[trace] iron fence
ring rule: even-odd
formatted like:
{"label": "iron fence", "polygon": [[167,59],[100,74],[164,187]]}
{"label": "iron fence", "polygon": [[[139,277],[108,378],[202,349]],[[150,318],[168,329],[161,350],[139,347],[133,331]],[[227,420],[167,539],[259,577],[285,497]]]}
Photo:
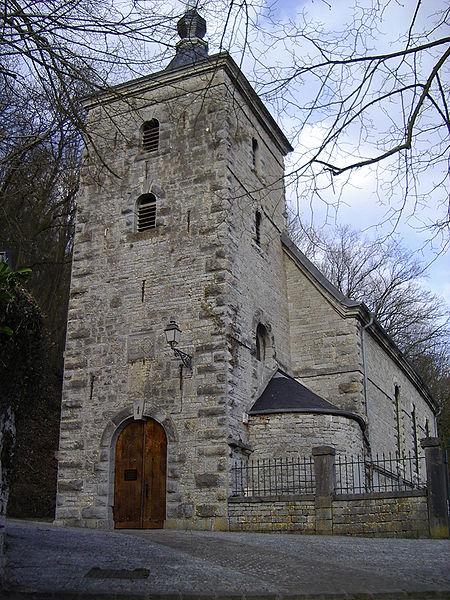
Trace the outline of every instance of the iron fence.
{"label": "iron fence", "polygon": [[425,458],[411,453],[402,456],[390,453],[376,456],[370,461],[361,457],[336,456],[335,464],[336,480],[336,493],[341,494],[394,491],[404,491],[418,489],[424,489],[426,485],[426,477]]}
{"label": "iron fence", "polygon": [[232,495],[241,497],[310,494],[315,493],[314,465],[312,457],[288,457],[284,458],[277,458],[254,460],[246,460],[236,461],[232,468]]}
{"label": "iron fence", "polygon": [[[425,458],[412,453],[400,456],[395,453],[377,455],[370,461],[360,456],[355,457],[339,455],[335,456],[335,468],[336,480],[335,493],[340,494],[351,494],[373,492],[404,491],[426,488],[426,475]],[[276,496],[285,495],[314,494],[316,490],[313,457],[291,457],[236,461],[231,469],[232,487],[232,496],[239,497]]]}

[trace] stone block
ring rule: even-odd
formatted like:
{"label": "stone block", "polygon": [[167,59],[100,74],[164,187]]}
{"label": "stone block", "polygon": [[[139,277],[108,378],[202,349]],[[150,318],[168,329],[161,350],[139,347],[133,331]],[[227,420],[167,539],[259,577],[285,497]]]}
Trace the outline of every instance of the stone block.
{"label": "stone block", "polygon": [[88,519],[103,519],[107,518],[107,507],[101,507],[95,506],[97,507],[86,507],[81,510],[81,517]]}
{"label": "stone block", "polygon": [[196,506],[195,512],[196,516],[203,518],[214,517],[220,514],[220,508],[218,504],[201,504]]}
{"label": "stone block", "polygon": [[65,480],[59,479],[58,482],[58,492],[60,493],[74,491],[79,491],[83,489],[83,481],[81,480]]}
{"label": "stone block", "polygon": [[73,409],[77,408],[81,408],[83,405],[83,403],[82,399],[78,399],[74,398],[74,399],[64,401],[63,404],[63,408]]}
{"label": "stone block", "polygon": [[181,502],[181,503],[174,505],[168,504],[167,513],[168,518],[185,518],[189,519],[193,517],[194,513],[194,507],[192,503]]}
{"label": "stone block", "polygon": [[87,387],[87,382],[83,379],[71,379],[67,381],[66,381],[64,385],[66,390],[78,390],[83,389]]}
{"label": "stone block", "polygon": [[217,487],[223,483],[223,479],[219,475],[212,473],[205,473],[201,474],[195,474],[195,481],[197,489],[212,488]]}
{"label": "stone block", "polygon": [[214,407],[200,408],[198,411],[198,417],[202,417],[221,416],[226,414],[226,408],[223,406],[212,406]]}

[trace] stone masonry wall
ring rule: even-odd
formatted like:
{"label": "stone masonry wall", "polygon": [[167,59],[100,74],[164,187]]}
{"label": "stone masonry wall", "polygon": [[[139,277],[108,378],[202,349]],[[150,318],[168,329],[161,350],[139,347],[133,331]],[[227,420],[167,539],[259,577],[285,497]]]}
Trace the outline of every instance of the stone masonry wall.
{"label": "stone masonry wall", "polygon": [[[90,108],[89,127],[94,145],[85,152],[77,215],[68,324],[62,409],[56,523],[100,527],[112,527],[114,444],[120,430],[138,411],[163,423],[168,435],[167,525],[206,528],[226,528],[227,462],[226,350],[224,316],[225,279],[230,265],[225,257],[226,223],[222,194],[228,189],[226,164],[228,151],[226,120],[228,112],[220,69],[211,80],[210,72],[176,81],[145,81],[126,93],[126,100]],[[164,328],[170,318],[175,316],[183,331],[180,348],[194,355],[194,374],[181,370],[164,340]],[[156,228],[138,235],[135,229],[137,197],[151,191],[157,198]],[[156,153],[140,152],[140,126],[154,117],[160,121],[160,147]]]}
{"label": "stone masonry wall", "polygon": [[[283,176],[284,172],[283,154],[245,102],[233,89],[230,81],[229,92],[233,108],[229,115],[230,138],[228,170],[229,184],[229,211],[228,220],[229,294],[227,298],[227,314],[229,350],[228,375],[230,434],[233,441],[248,443],[247,430],[243,422],[243,416],[257,399],[263,378],[280,363],[289,369],[290,363],[289,331],[286,284],[280,235],[285,228],[286,222]],[[256,328],[260,322],[266,327],[268,334],[265,361],[256,360]],[[256,240],[256,210],[261,214],[260,239]],[[255,154],[252,141],[256,139],[257,149]]]}
{"label": "stone masonry wall", "polygon": [[293,413],[284,413],[282,414],[258,415],[249,417],[249,440],[253,451],[250,458],[255,460],[265,458],[281,457],[295,455],[310,456],[312,446],[329,445],[335,447],[337,454],[362,455],[363,451],[363,443],[361,427],[356,421],[342,416],[315,414]]}
{"label": "stone masonry wall", "polygon": [[[414,454],[417,446],[419,454],[423,457],[423,452],[418,441],[428,435],[436,435],[435,421],[432,409],[418,390],[405,373],[383,349],[371,335],[366,334],[366,361],[368,377],[368,391],[369,435],[372,452],[397,452]],[[399,390],[399,429],[397,425],[397,412],[395,394],[395,385]],[[414,437],[413,414],[413,407],[415,407],[417,445]],[[429,430],[427,434],[426,427],[427,421]]]}
{"label": "stone masonry wall", "polygon": [[300,497],[296,498],[286,498],[280,497],[276,499],[229,499],[228,511],[230,531],[277,532],[292,532],[310,534],[315,534],[314,500]]}
{"label": "stone masonry wall", "polygon": [[[368,423],[368,436],[372,453],[415,453],[422,454],[419,441],[427,435],[436,435],[435,419],[425,391],[421,391],[421,386],[408,373],[408,367],[401,364],[397,354],[381,336],[377,340],[368,329],[363,333],[365,341],[365,363],[367,378],[367,407],[364,391],[364,369],[361,345],[361,325],[357,314],[338,305],[333,299],[309,278],[286,252],[285,257],[289,306],[292,366],[294,375],[314,391],[338,407],[360,414]],[[396,385],[399,391],[398,426],[395,393]],[[415,429],[414,424],[413,411],[415,415]]]}
{"label": "stone masonry wall", "polygon": [[[370,537],[429,537],[429,531],[426,492],[411,492],[394,494],[376,493],[353,496],[338,496],[332,500],[332,529],[330,533],[337,535],[350,535]],[[316,510],[314,501],[306,498],[282,497],[272,498],[229,498],[229,526],[232,531],[276,532],[283,531],[293,531],[297,533],[312,534],[316,533]]]}
{"label": "stone masonry wall", "polygon": [[292,366],[294,376],[299,378],[302,383],[339,408],[354,412],[366,418],[363,385],[362,363],[360,349],[361,344],[357,319],[353,317],[348,318],[328,296],[304,274],[290,256],[286,252],[285,263],[288,295]]}
{"label": "stone masonry wall", "polygon": [[411,493],[407,496],[402,497],[385,494],[368,494],[364,497],[356,498],[340,496],[333,501],[333,534],[342,535],[356,535],[380,537],[429,537],[429,531],[426,493],[418,492],[416,496]]}

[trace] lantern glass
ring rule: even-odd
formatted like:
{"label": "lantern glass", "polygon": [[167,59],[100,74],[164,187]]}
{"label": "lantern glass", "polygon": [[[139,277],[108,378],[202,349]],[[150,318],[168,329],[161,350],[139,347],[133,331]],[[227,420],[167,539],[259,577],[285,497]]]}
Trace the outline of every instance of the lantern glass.
{"label": "lantern glass", "polygon": [[167,343],[171,346],[174,346],[178,344],[180,337],[181,330],[173,319],[172,319],[165,329],[165,334]]}

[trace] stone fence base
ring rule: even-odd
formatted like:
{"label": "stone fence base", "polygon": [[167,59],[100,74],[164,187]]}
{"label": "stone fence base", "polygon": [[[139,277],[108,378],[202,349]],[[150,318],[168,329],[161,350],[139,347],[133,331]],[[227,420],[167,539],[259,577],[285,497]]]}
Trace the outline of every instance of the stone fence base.
{"label": "stone fence base", "polygon": [[[428,505],[426,491],[419,490],[407,492],[385,492],[337,496],[333,497],[327,515],[331,519],[325,532],[337,535],[354,535],[378,537],[430,537],[428,514]],[[233,497],[228,500],[229,527],[231,531],[276,532],[291,532],[307,534],[324,533],[322,510],[312,495],[295,496],[255,497],[251,498]]]}
{"label": "stone fence base", "polygon": [[233,497],[228,500],[229,531],[279,532],[285,531],[311,534],[315,533],[315,521],[314,498],[313,494],[303,496],[282,496],[239,498]]}
{"label": "stone fence base", "polygon": [[[444,538],[449,536],[448,493],[446,474],[445,453],[437,438],[425,438],[421,443],[425,451],[427,478],[427,488],[385,491],[342,495],[336,493],[342,489],[336,487],[335,448],[328,446],[313,447],[315,494],[274,496],[233,496],[228,499],[228,524],[231,531],[285,532],[393,537],[423,537]],[[248,489],[243,485],[242,490]]]}

